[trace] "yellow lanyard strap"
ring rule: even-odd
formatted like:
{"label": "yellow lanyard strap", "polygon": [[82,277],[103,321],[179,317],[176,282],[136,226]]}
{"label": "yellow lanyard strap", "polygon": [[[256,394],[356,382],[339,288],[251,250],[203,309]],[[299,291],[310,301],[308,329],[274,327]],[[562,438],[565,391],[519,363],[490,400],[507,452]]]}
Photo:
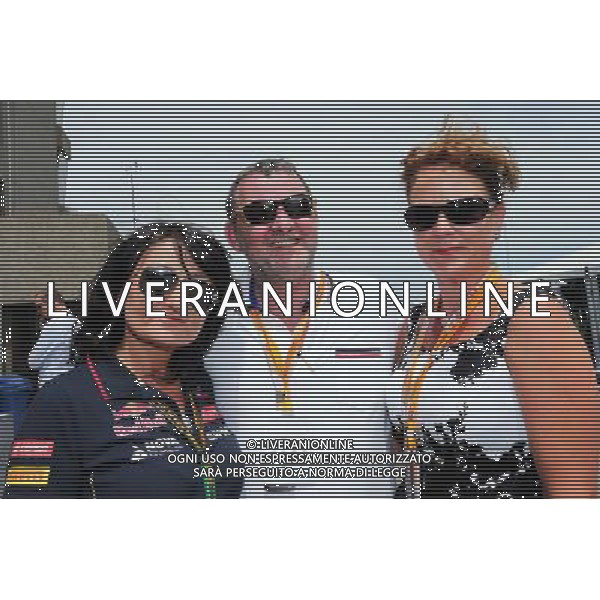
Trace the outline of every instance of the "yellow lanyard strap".
{"label": "yellow lanyard strap", "polygon": [[[408,450],[416,450],[417,413],[420,396],[427,376],[434,363],[434,354],[440,350],[464,328],[468,320],[483,303],[484,293],[483,288],[468,298],[466,316],[459,320],[443,331],[434,344],[430,354],[424,366],[419,369],[420,344],[423,333],[422,328],[418,328],[416,338],[404,383],[403,392],[403,400],[408,412],[407,426],[408,440]],[[498,270],[492,270],[484,280],[497,283],[501,280]]]}
{"label": "yellow lanyard strap", "polygon": [[[281,380],[282,384],[282,390],[278,395],[277,402],[278,408],[284,412],[290,412],[294,409],[290,395],[289,380],[294,361],[298,354],[304,342],[310,323],[310,315],[303,316],[301,320],[294,329],[292,341],[285,357],[273,337],[267,329],[259,311],[255,309],[249,313],[252,319],[264,338],[267,354],[274,367],[277,374]],[[327,278],[325,274],[321,273],[317,287],[317,302],[320,302],[326,287]]]}

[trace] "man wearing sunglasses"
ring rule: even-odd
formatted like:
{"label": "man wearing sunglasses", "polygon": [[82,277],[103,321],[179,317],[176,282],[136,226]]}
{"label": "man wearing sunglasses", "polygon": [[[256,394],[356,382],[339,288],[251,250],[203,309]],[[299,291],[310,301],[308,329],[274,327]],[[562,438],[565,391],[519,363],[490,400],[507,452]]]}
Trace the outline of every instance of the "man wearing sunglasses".
{"label": "man wearing sunglasses", "polygon": [[[336,282],[333,275],[316,267],[315,260],[318,244],[318,203],[306,182],[290,162],[278,160],[262,162],[241,173],[234,182],[228,199],[226,233],[231,246],[248,260],[250,274],[245,290],[250,317],[230,315],[217,341],[206,358],[206,365],[212,377],[219,408],[245,450],[253,450],[254,440],[271,440],[275,444],[311,439],[338,441],[348,449],[361,452],[385,452],[389,450],[390,430],[384,399],[384,383],[392,365],[397,324],[378,317],[376,302],[366,302],[367,309],[354,318],[343,318],[333,312],[329,299]],[[393,496],[393,479],[381,476],[362,479],[279,477],[247,477],[243,495],[252,497],[359,496]],[[269,316],[263,316],[263,283],[268,283],[284,302],[289,284],[292,290],[292,313],[287,317],[272,298],[268,298]],[[377,293],[376,285],[358,281],[367,293]],[[340,297],[340,306],[351,306],[356,297]],[[309,315],[311,288],[315,299],[316,315]]]}
{"label": "man wearing sunglasses", "polygon": [[294,300],[293,313],[287,322],[291,328],[301,318],[304,303],[308,297],[309,284],[314,278],[314,260],[317,249],[318,233],[318,219],[316,201],[301,176],[290,163],[279,161],[267,161],[240,175],[233,186],[227,204],[228,219],[226,229],[228,240],[235,251],[244,254],[249,263],[252,277],[251,299],[256,300],[255,292],[262,289],[262,282],[269,281],[282,299],[285,295],[286,282],[293,282]]}

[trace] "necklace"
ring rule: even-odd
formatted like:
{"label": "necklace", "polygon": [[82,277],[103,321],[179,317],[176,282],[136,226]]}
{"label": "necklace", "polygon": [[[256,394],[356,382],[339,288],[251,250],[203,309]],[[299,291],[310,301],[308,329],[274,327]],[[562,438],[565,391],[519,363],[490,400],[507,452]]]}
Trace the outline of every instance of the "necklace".
{"label": "necklace", "polygon": [[[310,323],[310,314],[304,314],[294,330],[292,341],[285,356],[274,338],[268,330],[259,311],[252,308],[250,315],[254,323],[262,335],[265,343],[269,365],[281,382],[281,389],[277,390],[277,406],[283,412],[292,412],[293,406],[291,397],[289,380],[295,359],[297,359],[307,334]],[[327,282],[327,277],[325,273],[321,273],[318,281],[316,294],[317,302],[322,299]]]}
{"label": "necklace", "polygon": [[[464,329],[469,319],[483,303],[484,297],[483,289],[468,297],[466,316],[452,318],[443,328],[438,335],[431,348],[431,352],[425,358],[419,350],[423,341],[425,330],[417,324],[417,331],[415,335],[415,343],[410,354],[402,390],[402,401],[407,410],[406,430],[407,434],[406,446],[408,450],[413,452],[417,450],[418,409],[422,390],[427,376],[432,368],[435,361],[435,354],[444,347]],[[409,475],[413,488],[418,495],[420,488],[420,470],[418,464],[411,464],[409,468]],[[495,283],[499,283],[500,277],[498,270],[493,269],[483,279]]]}
{"label": "necklace", "polygon": [[[179,410],[175,411],[164,402],[154,398],[149,401],[150,405],[162,414],[171,426],[193,449],[202,454],[209,448],[204,422],[193,393],[189,392],[184,398],[191,408],[193,428],[188,425],[184,417]],[[87,355],[86,362],[95,385],[103,401],[109,403],[110,395],[93,361]],[[214,477],[203,477],[205,498],[216,498],[216,483]],[[136,377],[134,373],[125,364],[121,365]],[[146,387],[144,383],[136,379],[137,384]],[[203,469],[208,469],[208,465],[203,465]],[[193,427],[197,431],[194,435]]]}
{"label": "necklace", "polygon": [[[194,396],[191,392],[186,395],[187,404],[191,407],[193,428],[186,423],[186,419],[164,403],[157,400],[151,400],[149,403],[162,413],[165,417],[167,421],[192,448],[202,455],[207,451],[209,447],[205,424]],[[216,498],[216,482],[214,477],[210,476],[203,478],[205,493],[206,498]],[[210,467],[204,463],[201,467],[206,470]],[[193,429],[197,430],[195,435]]]}

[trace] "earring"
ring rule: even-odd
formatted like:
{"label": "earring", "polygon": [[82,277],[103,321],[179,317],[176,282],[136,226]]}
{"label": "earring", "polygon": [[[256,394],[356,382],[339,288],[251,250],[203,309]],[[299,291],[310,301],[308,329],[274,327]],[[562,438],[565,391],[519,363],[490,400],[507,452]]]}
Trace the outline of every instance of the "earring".
{"label": "earring", "polygon": [[112,323],[108,323],[100,333],[98,334],[98,338],[101,339],[105,338],[110,332],[112,328]]}

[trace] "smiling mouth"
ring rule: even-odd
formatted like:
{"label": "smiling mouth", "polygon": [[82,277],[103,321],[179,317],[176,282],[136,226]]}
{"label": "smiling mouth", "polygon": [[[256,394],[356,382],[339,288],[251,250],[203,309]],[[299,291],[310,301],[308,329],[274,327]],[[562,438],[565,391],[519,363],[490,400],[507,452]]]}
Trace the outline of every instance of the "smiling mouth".
{"label": "smiling mouth", "polygon": [[433,253],[442,256],[450,256],[455,254],[459,251],[460,247],[461,246],[453,246],[451,247],[445,247],[437,248],[433,250]]}
{"label": "smiling mouth", "polygon": [[170,321],[177,322],[183,322],[187,319],[179,315],[172,314],[166,313],[165,318]]}
{"label": "smiling mouth", "polygon": [[283,237],[272,241],[271,244],[274,247],[291,247],[296,245],[300,243],[300,238],[296,236],[292,237]]}

